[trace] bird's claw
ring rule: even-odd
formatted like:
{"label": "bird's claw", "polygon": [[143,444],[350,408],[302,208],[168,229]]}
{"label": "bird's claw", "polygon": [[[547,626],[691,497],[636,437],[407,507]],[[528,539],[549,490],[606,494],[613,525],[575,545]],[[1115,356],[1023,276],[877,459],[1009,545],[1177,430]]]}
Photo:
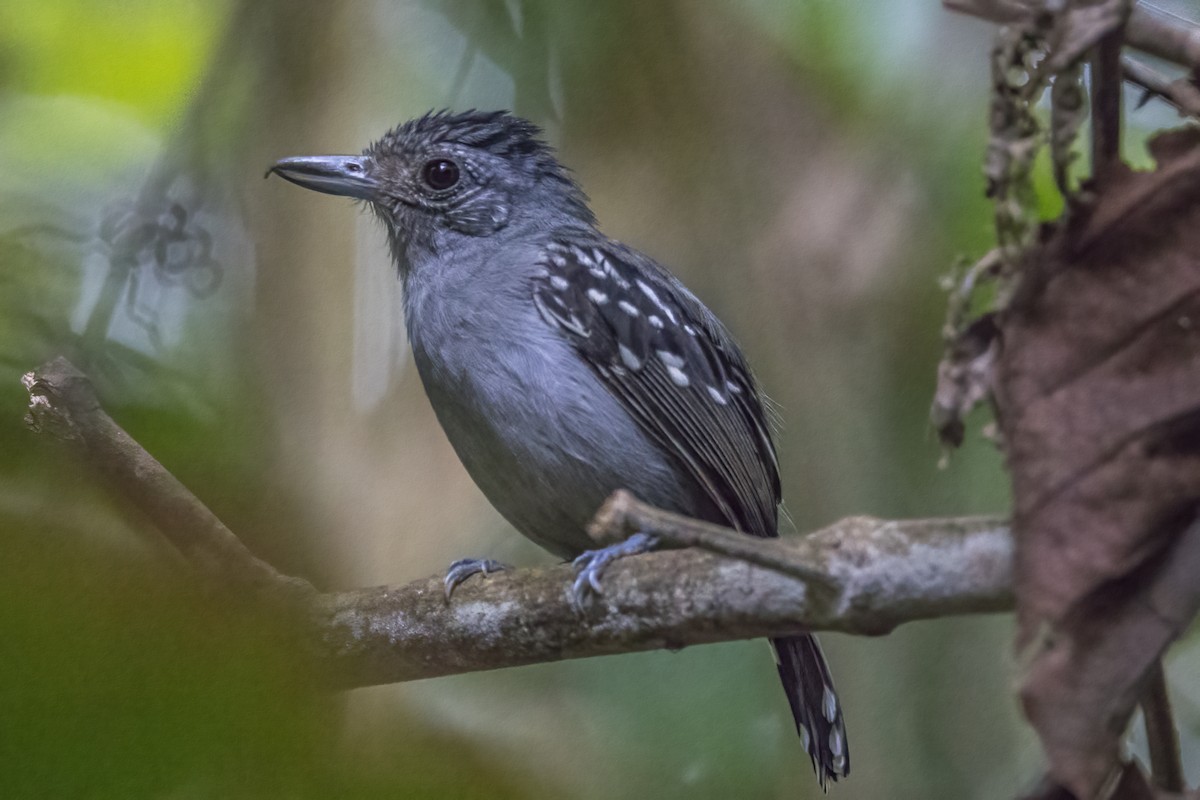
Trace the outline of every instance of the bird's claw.
{"label": "bird's claw", "polygon": [[445,600],[449,602],[454,591],[459,585],[470,577],[481,572],[485,577],[494,572],[500,572],[510,569],[509,565],[490,559],[483,559],[467,558],[455,561],[449,566],[443,582]]}
{"label": "bird's claw", "polygon": [[583,607],[590,596],[603,594],[601,579],[604,572],[611,563],[622,558],[647,552],[655,547],[658,542],[657,537],[644,533],[636,533],[624,541],[601,549],[585,551],[572,562],[577,574],[571,589],[572,599],[577,607]]}

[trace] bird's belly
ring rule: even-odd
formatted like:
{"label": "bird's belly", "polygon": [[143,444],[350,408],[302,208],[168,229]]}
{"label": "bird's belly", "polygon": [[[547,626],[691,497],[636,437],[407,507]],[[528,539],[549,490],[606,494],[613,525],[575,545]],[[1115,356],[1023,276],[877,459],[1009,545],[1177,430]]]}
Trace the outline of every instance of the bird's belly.
{"label": "bird's belly", "polygon": [[454,372],[452,358],[420,369],[440,423],[470,475],[497,510],[520,532],[554,554],[568,558],[594,546],[584,530],[587,523],[611,492],[624,487],[651,504],[692,515],[708,516],[711,506],[697,483],[641,429],[609,391],[572,352],[555,353],[541,344],[529,349],[513,344],[494,353],[485,364],[476,359],[470,371]]}

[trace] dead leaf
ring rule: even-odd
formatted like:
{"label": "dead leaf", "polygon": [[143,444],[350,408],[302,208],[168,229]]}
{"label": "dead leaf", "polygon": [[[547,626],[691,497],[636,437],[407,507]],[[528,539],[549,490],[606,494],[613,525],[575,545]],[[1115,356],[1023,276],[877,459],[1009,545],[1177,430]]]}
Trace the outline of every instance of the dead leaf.
{"label": "dead leaf", "polygon": [[1115,171],[1089,207],[1074,210],[1069,222],[1029,253],[1021,284],[1001,318],[995,398],[1013,477],[1018,625],[1017,645],[1025,667],[1021,688],[1022,703],[1048,754],[1051,777],[1079,797],[1093,798],[1121,771],[1120,739],[1143,688],[1148,668],[1194,616],[1200,604],[1200,526],[1193,524],[1200,506],[1200,132],[1190,129],[1161,136],[1152,147],[1160,166],[1155,172]]}

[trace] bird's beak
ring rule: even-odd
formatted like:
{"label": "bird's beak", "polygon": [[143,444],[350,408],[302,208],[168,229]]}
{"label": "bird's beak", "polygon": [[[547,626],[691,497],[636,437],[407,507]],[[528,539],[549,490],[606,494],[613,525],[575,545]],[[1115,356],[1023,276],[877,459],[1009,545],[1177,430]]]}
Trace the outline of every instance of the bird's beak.
{"label": "bird's beak", "polygon": [[269,168],[265,177],[273,173],[297,185],[320,192],[372,201],[377,198],[378,181],[369,174],[367,157],[362,156],[303,156],[282,159]]}

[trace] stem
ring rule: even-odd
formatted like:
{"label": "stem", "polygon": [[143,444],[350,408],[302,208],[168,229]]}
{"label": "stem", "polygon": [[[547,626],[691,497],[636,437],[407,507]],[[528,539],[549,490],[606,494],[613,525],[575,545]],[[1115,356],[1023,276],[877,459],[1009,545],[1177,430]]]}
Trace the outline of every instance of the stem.
{"label": "stem", "polygon": [[1121,50],[1124,30],[1119,28],[1103,38],[1095,49],[1091,60],[1092,128],[1092,157],[1093,177],[1098,185],[1105,181],[1120,158],[1121,108]]}
{"label": "stem", "polygon": [[1162,662],[1159,658],[1151,669],[1147,690],[1142,702],[1153,780],[1158,787],[1167,792],[1181,792],[1185,789],[1179,739],[1174,721]]}

